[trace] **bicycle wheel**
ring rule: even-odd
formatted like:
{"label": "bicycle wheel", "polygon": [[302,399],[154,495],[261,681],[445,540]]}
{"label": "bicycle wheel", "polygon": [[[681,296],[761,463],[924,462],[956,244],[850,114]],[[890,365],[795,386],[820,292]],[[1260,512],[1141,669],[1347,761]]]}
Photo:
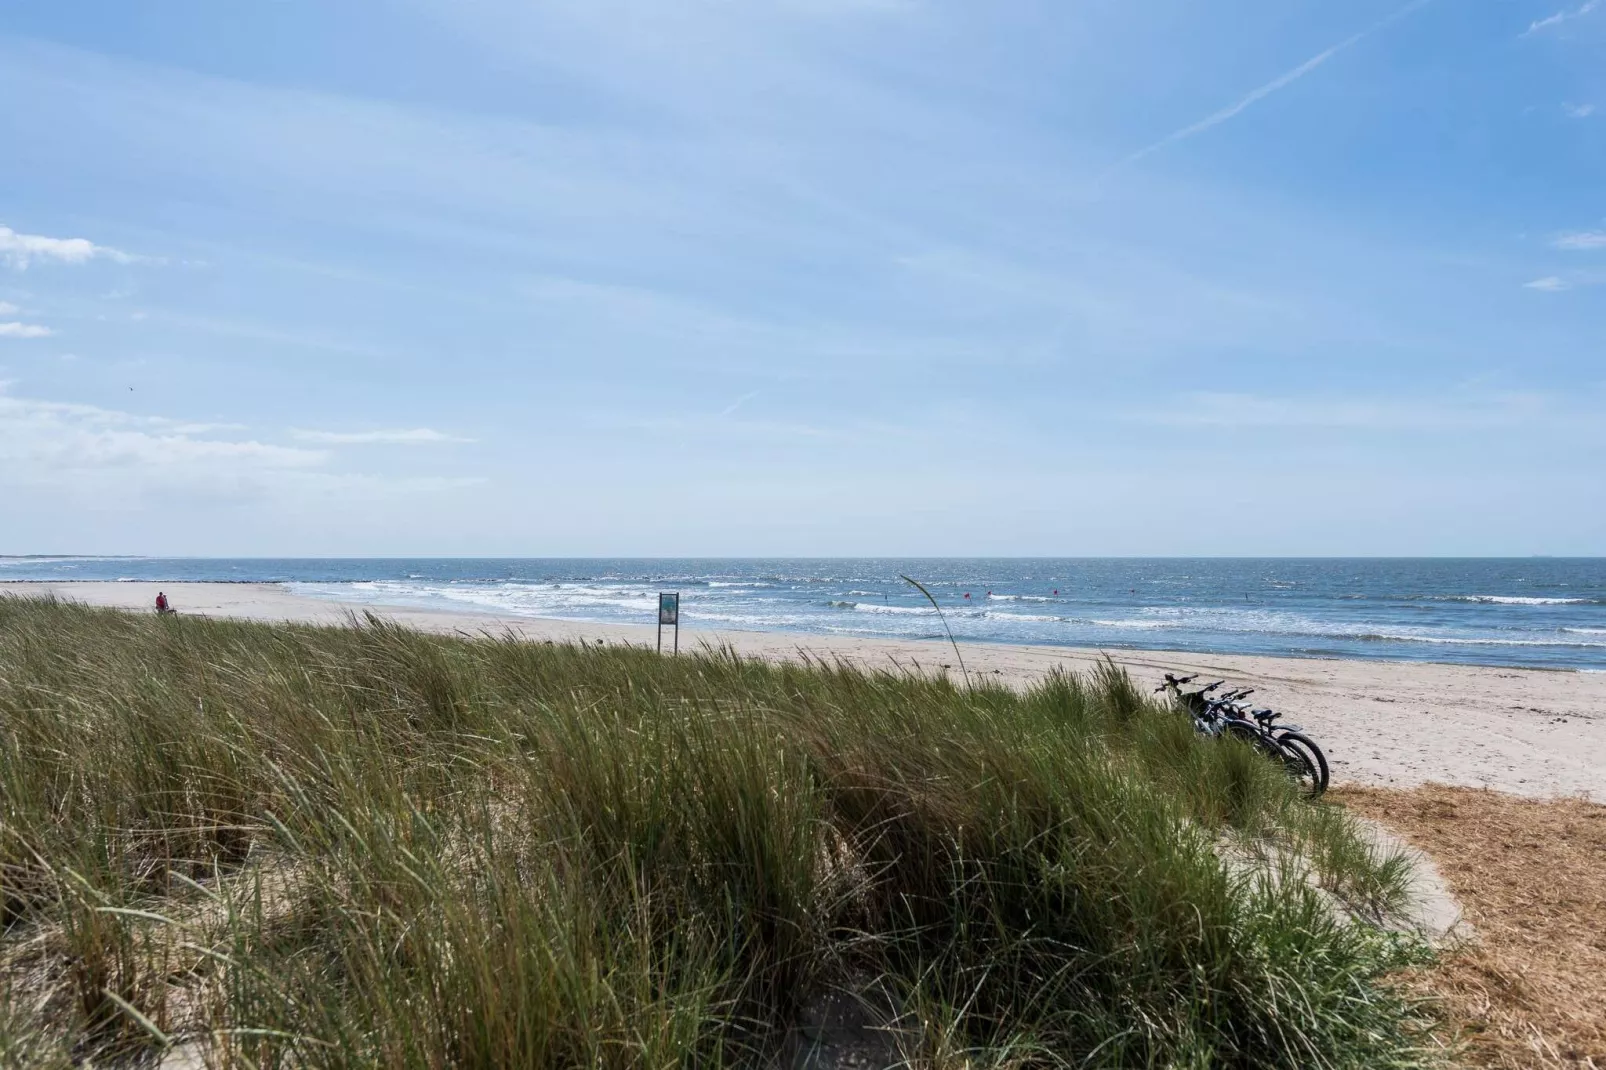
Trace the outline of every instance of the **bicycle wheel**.
{"label": "bicycle wheel", "polygon": [[1319,795],[1325,788],[1317,768],[1304,752],[1291,746],[1286,747],[1275,737],[1255,724],[1246,720],[1228,719],[1225,723],[1225,729],[1233,735],[1250,743],[1265,756],[1276,762],[1309,795]]}
{"label": "bicycle wheel", "polygon": [[1314,778],[1312,795],[1320,795],[1327,789],[1329,781],[1329,767],[1324,754],[1315,742],[1298,732],[1288,730],[1276,734],[1276,739],[1284,748],[1297,751],[1312,770]]}
{"label": "bicycle wheel", "polygon": [[1222,727],[1224,731],[1250,744],[1266,756],[1282,760],[1282,750],[1271,737],[1260,729],[1258,725],[1246,720],[1235,718],[1223,718]]}

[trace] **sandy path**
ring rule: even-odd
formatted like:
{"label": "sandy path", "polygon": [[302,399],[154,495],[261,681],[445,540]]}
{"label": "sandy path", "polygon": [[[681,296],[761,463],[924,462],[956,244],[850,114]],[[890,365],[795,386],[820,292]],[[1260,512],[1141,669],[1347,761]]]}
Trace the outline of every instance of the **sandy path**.
{"label": "sandy path", "polygon": [[[1255,700],[1282,710],[1325,747],[1336,779],[1376,785],[1410,786],[1428,781],[1487,787],[1534,796],[1583,793],[1606,801],[1606,674],[1354,660],[1329,660],[1112,650],[1112,656],[1145,683],[1156,683],[1165,671],[1197,672],[1258,688]],[[43,594],[99,605],[148,610],[160,585],[182,612],[249,619],[340,623],[348,612],[374,608],[297,596],[274,584],[6,583],[0,593]],[[727,643],[743,654],[771,659],[796,657],[801,652],[881,668],[917,666],[931,670],[954,663],[953,650],[943,643],[754,632],[687,629],[682,634],[683,648],[702,642]],[[653,645],[654,627],[592,624],[461,612],[386,607],[374,610],[389,619],[428,631],[477,633],[510,631],[531,639],[580,639]],[[994,644],[960,644],[968,670],[1014,684],[1029,682],[1056,666],[1085,670],[1100,656],[1095,650]]]}

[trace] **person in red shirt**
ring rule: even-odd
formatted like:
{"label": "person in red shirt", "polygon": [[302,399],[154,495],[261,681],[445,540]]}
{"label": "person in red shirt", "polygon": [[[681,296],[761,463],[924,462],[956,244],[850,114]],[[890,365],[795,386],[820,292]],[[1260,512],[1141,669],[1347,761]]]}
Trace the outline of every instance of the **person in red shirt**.
{"label": "person in red shirt", "polygon": [[163,615],[174,612],[171,608],[164,592],[159,592],[156,598],[156,607],[158,614]]}

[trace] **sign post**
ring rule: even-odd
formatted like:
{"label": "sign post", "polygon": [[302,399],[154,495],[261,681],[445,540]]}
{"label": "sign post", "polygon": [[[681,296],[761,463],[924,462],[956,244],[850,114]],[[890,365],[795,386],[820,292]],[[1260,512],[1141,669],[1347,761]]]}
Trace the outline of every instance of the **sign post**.
{"label": "sign post", "polygon": [[673,593],[660,593],[659,598],[657,648],[660,655],[662,650],[662,631],[667,624],[674,627],[673,647],[674,654],[678,655],[678,641],[679,623],[678,616],[680,595],[677,591]]}

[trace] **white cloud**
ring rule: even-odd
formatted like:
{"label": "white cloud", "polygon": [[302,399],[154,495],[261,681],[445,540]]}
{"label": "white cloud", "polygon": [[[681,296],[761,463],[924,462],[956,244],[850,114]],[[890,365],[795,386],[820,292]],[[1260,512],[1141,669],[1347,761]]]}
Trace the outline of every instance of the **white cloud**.
{"label": "white cloud", "polygon": [[0,224],[0,258],[17,270],[25,270],[33,260],[60,262],[70,264],[83,263],[95,258],[103,258],[122,263],[129,263],[135,258],[119,250],[96,244],[84,238],[61,238],[19,233],[7,226]]}
{"label": "white cloud", "polygon": [[[256,455],[298,465],[321,463],[327,456],[322,452],[250,442],[195,441],[183,446],[172,441],[223,430],[240,430],[242,425],[226,423],[205,423],[142,415],[85,404],[25,398],[9,393],[9,383],[0,381],[0,413],[7,422],[13,421],[86,431],[135,434],[170,443],[174,448],[160,452],[189,449],[193,454]],[[11,459],[18,456],[14,451],[0,454]],[[15,447],[15,442],[8,439],[8,445]]]}
{"label": "white cloud", "polygon": [[99,509],[200,502],[218,504],[268,501],[285,506],[389,498],[398,495],[429,494],[485,482],[482,478],[449,476],[392,476],[330,470],[335,456],[325,449],[278,445],[239,437],[237,424],[192,422],[134,414],[91,405],[57,402],[14,396],[0,380],[0,487],[25,488],[76,499],[86,508]]}
{"label": "white cloud", "polygon": [[1563,250],[1588,251],[1606,249],[1606,231],[1598,230],[1572,232],[1560,235],[1551,241],[1552,247]]}
{"label": "white cloud", "polygon": [[51,487],[126,498],[153,491],[197,491],[209,496],[236,495],[278,477],[317,468],[328,459],[324,452],[216,437],[217,425],[198,425],[79,404],[55,402],[14,396],[0,389],[0,482]]}
{"label": "white cloud", "polygon": [[380,444],[397,445],[471,442],[475,440],[451,435],[428,428],[394,429],[357,432],[341,432],[295,429],[290,433],[297,441],[333,445]]}
{"label": "white cloud", "polygon": [[43,326],[18,322],[0,322],[0,337],[25,338],[36,338],[49,336],[53,333],[50,328]]}
{"label": "white cloud", "polygon": [[21,311],[19,307],[11,303],[4,301],[0,301],[0,315],[10,315],[19,313]]}
{"label": "white cloud", "polygon": [[1122,159],[1105,172],[1105,177],[1171,144],[1192,137],[1233,118],[1257,102],[1297,81],[1340,53],[1425,5],[1431,0],[1412,0],[1408,4],[1360,31],[1318,53],[1299,65],[1250,92],[1235,103],[1219,110],[1201,120],[1177,130]]}
{"label": "white cloud", "polygon": [[1523,284],[1525,288],[1549,292],[1558,292],[1572,288],[1569,283],[1557,276],[1546,276]]}
{"label": "white cloud", "polygon": [[1526,31],[1518,36],[1525,37],[1553,26],[1585,16],[1599,7],[1601,0],[1587,0],[1582,5],[1575,9],[1569,10],[1564,9],[1544,18],[1532,22]]}
{"label": "white cloud", "polygon": [[1564,104],[1563,107],[1565,114],[1572,118],[1579,119],[1586,118],[1595,112],[1596,106],[1592,103],[1586,103],[1582,104]]}

